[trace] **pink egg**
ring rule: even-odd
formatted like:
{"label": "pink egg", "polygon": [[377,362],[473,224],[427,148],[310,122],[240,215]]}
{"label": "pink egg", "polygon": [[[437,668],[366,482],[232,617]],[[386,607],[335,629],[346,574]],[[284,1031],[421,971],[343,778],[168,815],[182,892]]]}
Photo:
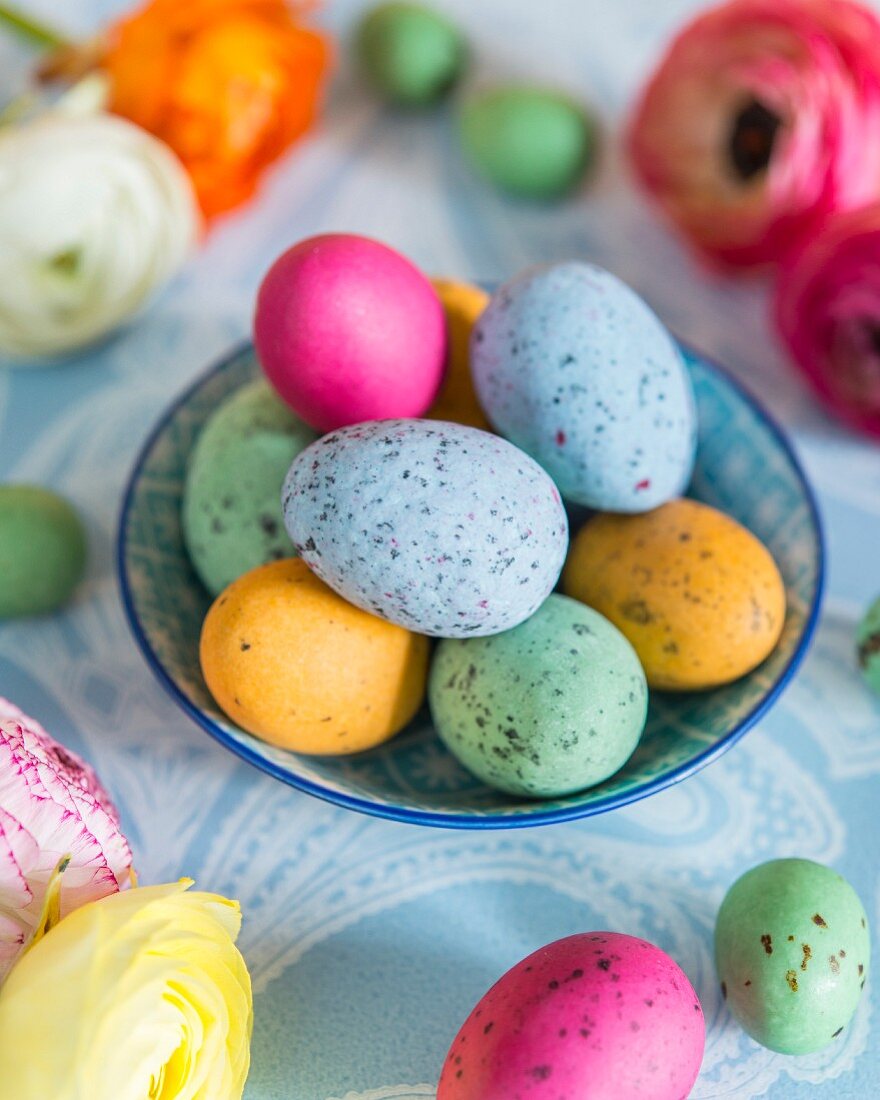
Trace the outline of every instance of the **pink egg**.
{"label": "pink egg", "polygon": [[701,1065],[705,1034],[702,1009],[690,982],[675,961],[654,945],[626,934],[599,932],[569,936],[540,949],[509,970],[482,998],[461,1028],[448,1053],[438,1087],[437,1100],[663,1100],[683,1100],[689,1094]]}
{"label": "pink egg", "polygon": [[282,399],[308,424],[324,432],[346,425],[376,419],[421,417],[431,405],[442,381],[446,351],[446,327],[442,305],[430,282],[406,258],[381,243],[353,234],[329,234],[304,240],[281,255],[264,278],[258,294],[254,324],[254,342],[265,374]]}

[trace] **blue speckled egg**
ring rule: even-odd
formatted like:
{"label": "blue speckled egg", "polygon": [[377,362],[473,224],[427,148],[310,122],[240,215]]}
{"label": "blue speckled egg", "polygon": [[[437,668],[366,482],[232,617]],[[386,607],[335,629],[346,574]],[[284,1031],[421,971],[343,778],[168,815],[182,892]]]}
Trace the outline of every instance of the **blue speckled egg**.
{"label": "blue speckled egg", "polygon": [[459,637],[493,634],[515,626],[539,608],[557,581],[568,546],[568,524],[557,488],[542,468],[516,447],[494,435],[460,424],[421,420],[385,420],[350,426],[328,434],[302,452],[291,465],[282,496],[287,529],[301,556],[322,580],[353,604],[414,631],[432,636]]}
{"label": "blue speckled egg", "polygon": [[551,595],[533,616],[514,629],[493,637],[442,641],[434,655],[429,681],[429,700],[436,728],[444,743],[466,768],[490,785],[515,796],[558,797],[597,784],[619,770],[634,751],[645,725],[648,695],[645,676],[635,652],[624,636],[603,615],[565,596]]}
{"label": "blue speckled egg", "polygon": [[682,493],[690,480],[696,447],[696,411],[691,385],[681,356],[669,333],[649,308],[629,287],[607,271],[587,263],[569,262],[528,270],[501,287],[475,326],[471,345],[473,377],[480,402],[497,431],[528,453],[551,474],[565,499],[603,511],[638,512],[649,510]]}

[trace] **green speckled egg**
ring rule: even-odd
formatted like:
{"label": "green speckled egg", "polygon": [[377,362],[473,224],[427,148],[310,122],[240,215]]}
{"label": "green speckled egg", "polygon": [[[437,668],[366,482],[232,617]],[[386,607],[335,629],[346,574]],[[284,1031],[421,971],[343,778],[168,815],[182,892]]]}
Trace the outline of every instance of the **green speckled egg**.
{"label": "green speckled egg", "polygon": [[53,492],[32,485],[2,485],[0,489],[0,619],[34,616],[52,611],[67,602],[84,572],[86,557],[86,540],[81,522],[70,504]]}
{"label": "green speckled egg", "polygon": [[595,127],[591,119],[579,105],[563,94],[526,85],[514,85],[493,89],[475,96],[464,108],[461,118],[461,135],[464,148],[475,167],[498,188],[515,195],[541,200],[556,198],[573,189],[580,180],[591,159],[595,143]]}
{"label": "green speckled egg", "polygon": [[870,606],[860,622],[857,632],[857,654],[860,669],[867,684],[875,693],[880,694],[880,596]]}
{"label": "green speckled egg", "polygon": [[869,970],[870,942],[865,910],[850,884],[832,869],[812,861],[792,858],[771,861],[753,868],[735,882],[726,895],[718,915],[715,932],[716,964],[723,994],[735,1018],[756,1041],[773,1050],[791,1055],[819,1051],[839,1036],[855,1012]]}
{"label": "green speckled egg", "polygon": [[185,541],[194,567],[208,590],[215,595],[251,568],[296,554],[282,523],[281,488],[293,458],[318,437],[313,430],[297,419],[261,379],[242,388],[216,409],[201,433],[190,457],[184,494],[182,518]]}
{"label": "green speckled egg", "polygon": [[467,51],[464,39],[457,27],[447,18],[420,4],[408,2],[382,3],[367,13],[359,26],[356,42],[360,62],[370,82],[388,100],[401,105],[416,106],[428,104],[442,97],[456,82],[465,64]]}
{"label": "green speckled egg", "polygon": [[648,694],[644,674],[632,646],[604,616],[569,598],[554,594],[526,622],[495,636],[442,641],[437,648],[430,673],[428,700],[440,738],[465,767],[490,786],[514,795],[537,797],[561,796],[597,784],[619,770],[634,751],[645,724]]}

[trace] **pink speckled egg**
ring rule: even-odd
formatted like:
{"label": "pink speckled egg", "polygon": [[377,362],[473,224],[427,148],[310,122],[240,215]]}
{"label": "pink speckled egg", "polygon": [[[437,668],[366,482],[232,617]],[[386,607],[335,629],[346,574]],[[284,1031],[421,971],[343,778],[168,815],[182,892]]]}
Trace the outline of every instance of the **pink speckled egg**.
{"label": "pink speckled egg", "polygon": [[705,1029],[701,1005],[689,981],[674,960],[656,946],[632,936],[608,932],[577,934],[543,947],[509,970],[482,998],[459,1031],[445,1060],[436,1100],[664,1100],[685,1100],[699,1072],[704,1046]]}
{"label": "pink speckled egg", "polygon": [[254,339],[258,357],[266,376],[283,400],[309,425],[324,432],[349,424],[378,419],[421,417],[431,405],[442,381],[446,351],[446,328],[443,307],[431,283],[405,257],[377,241],[351,234],[329,234],[304,240],[279,256],[265,277],[258,293],[254,324]]}

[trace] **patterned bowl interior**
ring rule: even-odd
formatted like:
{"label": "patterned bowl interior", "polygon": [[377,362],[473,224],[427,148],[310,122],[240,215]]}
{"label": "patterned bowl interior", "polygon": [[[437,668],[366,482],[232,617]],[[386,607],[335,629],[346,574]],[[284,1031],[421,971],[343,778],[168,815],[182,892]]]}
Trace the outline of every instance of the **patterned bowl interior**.
{"label": "patterned bowl interior", "polygon": [[131,478],[120,523],[119,568],[125,604],[135,635],[155,673],[186,712],[232,751],[293,786],[354,809],[425,824],[473,827],[531,825],[597,813],[654,793],[705,765],[737,740],[773,702],[804,654],[817,615],[822,585],[822,541],[812,495],[784,438],[752,399],[719,370],[684,349],[699,405],[700,442],[691,495],[731,514],[761,538],[779,563],[787,588],[788,614],[780,645],[762,666],[733,685],[705,694],[653,696],[646,731],[633,757],[617,775],[592,789],[559,800],[518,801],[489,789],[466,773],[440,743],[425,712],[389,744],[357,756],[337,759],[303,757],[265,744],[228,722],[212,701],[202,678],[197,654],[200,626],[211,601],[189,564],[181,537],[180,506],[187,458],[200,429],[216,406],[257,372],[251,348],[245,346],[208,373],[171,408],[147,442]]}

